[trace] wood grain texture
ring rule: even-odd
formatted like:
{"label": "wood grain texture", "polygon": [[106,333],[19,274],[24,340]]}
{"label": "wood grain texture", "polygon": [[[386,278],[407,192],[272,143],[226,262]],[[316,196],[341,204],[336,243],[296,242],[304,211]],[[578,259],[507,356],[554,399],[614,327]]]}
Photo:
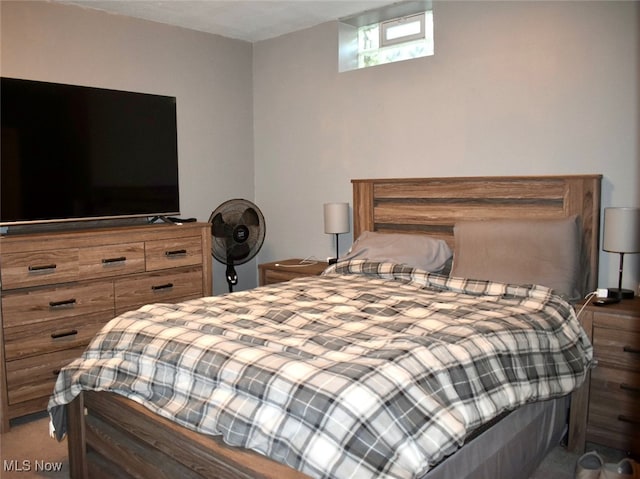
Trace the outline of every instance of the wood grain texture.
{"label": "wood grain texture", "polygon": [[80,347],[67,349],[7,362],[7,384],[9,405],[17,404],[39,398],[48,398],[52,391],[59,371],[67,364],[81,355],[85,348],[84,344]]}
{"label": "wood grain texture", "polygon": [[10,235],[0,237],[0,272],[2,280],[0,331],[0,431],[10,428],[10,419],[45,409],[56,376],[54,372],[79,355],[103,324],[119,313],[153,302],[173,302],[210,295],[212,290],[211,239],[210,224],[189,223],[182,225],[141,225],[124,227]]}
{"label": "wood grain texture", "polygon": [[29,324],[4,328],[5,359],[8,361],[86,345],[106,322],[113,318],[113,310],[101,311],[74,317],[67,317],[60,319],[53,319],[50,324],[43,324],[36,328]]}
{"label": "wood grain texture", "polygon": [[306,264],[302,262],[304,260],[295,258],[260,264],[258,267],[259,271],[259,285],[262,286],[283,282],[302,277],[320,275],[329,265],[325,262],[313,262]]}
{"label": "wood grain texture", "polygon": [[145,271],[145,242],[137,242],[135,243],[119,243],[111,245],[110,244],[84,248],[81,248],[79,252],[79,271],[81,280],[118,276],[143,272]]}
{"label": "wood grain texture", "polygon": [[9,289],[65,282],[79,280],[79,253],[77,248],[64,248],[66,249],[47,250],[36,252],[19,252],[13,253],[3,252],[1,262],[1,273],[3,289]]}
{"label": "wood grain texture", "polygon": [[197,265],[201,264],[203,255],[202,242],[200,236],[191,237],[176,239],[166,239],[154,240],[145,242],[145,249],[146,271],[154,271],[185,266]]}
{"label": "wood grain texture", "polygon": [[468,220],[517,219],[555,219],[578,215],[581,221],[584,262],[586,266],[583,291],[593,291],[597,286],[600,197],[601,175],[571,175],[567,176],[485,177],[400,179],[352,179],[354,210],[354,239],[364,231],[395,232],[426,234],[445,240],[453,249],[454,245],[453,229],[457,221]]}
{"label": "wood grain texture", "polygon": [[199,267],[190,269],[166,270],[133,277],[122,278],[115,281],[115,310],[116,314],[135,309],[145,304],[167,302],[177,302],[204,296],[202,281],[202,275]]}
{"label": "wood grain texture", "polygon": [[[161,478],[194,477],[221,479],[304,479],[309,477],[251,451],[227,446],[217,437],[204,435],[188,430],[154,414],[138,404],[111,393],[85,392],[69,406],[74,424],[68,434],[72,479],[94,477],[90,472],[94,463],[111,464],[107,474],[99,477],[157,477]],[[86,408],[87,417],[78,412],[81,407]],[[84,425],[76,423],[81,417]],[[83,463],[87,455],[89,460]]]}
{"label": "wood grain texture", "polygon": [[2,300],[3,327],[7,328],[15,326],[34,325],[40,323],[47,323],[47,326],[52,326],[52,321],[81,316],[97,312],[104,311],[113,313],[114,303],[114,291],[112,282],[91,282],[84,284],[61,285],[44,288],[22,290],[3,295]]}

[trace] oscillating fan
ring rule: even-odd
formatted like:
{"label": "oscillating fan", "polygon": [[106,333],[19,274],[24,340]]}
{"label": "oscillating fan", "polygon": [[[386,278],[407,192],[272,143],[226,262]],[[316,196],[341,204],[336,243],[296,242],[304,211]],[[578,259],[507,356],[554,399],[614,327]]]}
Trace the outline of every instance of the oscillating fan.
{"label": "oscillating fan", "polygon": [[216,260],[226,265],[226,277],[229,288],[229,292],[233,292],[233,286],[237,284],[238,278],[234,266],[248,262],[258,253],[264,241],[265,235],[265,223],[263,215],[259,208],[253,203],[244,199],[232,199],[223,203],[214,210],[209,218],[212,234],[212,254]]}

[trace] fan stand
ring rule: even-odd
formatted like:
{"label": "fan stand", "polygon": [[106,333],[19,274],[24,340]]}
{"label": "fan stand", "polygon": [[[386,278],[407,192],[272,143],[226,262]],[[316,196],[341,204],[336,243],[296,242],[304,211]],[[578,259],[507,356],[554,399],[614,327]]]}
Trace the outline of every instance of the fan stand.
{"label": "fan stand", "polygon": [[238,281],[238,277],[234,267],[232,263],[228,263],[230,264],[227,264],[226,273],[226,279],[228,284],[229,292],[233,292],[233,286],[237,285]]}

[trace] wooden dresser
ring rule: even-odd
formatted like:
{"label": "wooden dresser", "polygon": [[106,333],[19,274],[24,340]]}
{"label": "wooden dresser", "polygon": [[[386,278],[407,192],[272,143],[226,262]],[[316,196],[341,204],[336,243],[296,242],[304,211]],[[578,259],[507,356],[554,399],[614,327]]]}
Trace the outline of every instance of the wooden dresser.
{"label": "wooden dresser", "polygon": [[597,365],[591,372],[589,381],[572,397],[570,449],[577,452],[584,452],[585,442],[591,442],[635,453],[640,453],[640,298],[636,298],[618,303],[600,307],[589,304],[581,315],[580,320],[592,340]]}
{"label": "wooden dresser", "polygon": [[80,355],[90,340],[105,323],[120,313],[154,302],[175,302],[211,294],[212,286],[210,229],[208,224],[189,223],[181,225],[152,225],[5,236],[0,238],[0,274],[1,280],[0,377],[0,429],[7,430],[13,418],[45,409],[60,368]]}
{"label": "wooden dresser", "polygon": [[276,283],[288,281],[296,278],[308,276],[316,276],[321,274],[328,266],[328,263],[319,261],[305,262],[301,259],[288,259],[284,260],[259,264],[259,285],[263,286]]}

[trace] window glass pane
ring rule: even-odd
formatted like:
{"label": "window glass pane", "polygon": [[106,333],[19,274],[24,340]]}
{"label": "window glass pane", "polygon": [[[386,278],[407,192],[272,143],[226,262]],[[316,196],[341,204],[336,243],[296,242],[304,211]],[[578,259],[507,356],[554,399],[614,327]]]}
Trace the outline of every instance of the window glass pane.
{"label": "window glass pane", "polygon": [[403,23],[387,27],[385,31],[385,39],[392,40],[407,36],[414,35],[421,33],[421,22],[418,20],[407,23]]}
{"label": "window glass pane", "polygon": [[358,32],[359,47],[359,51],[366,51],[379,48],[379,25],[377,24],[361,27]]}

